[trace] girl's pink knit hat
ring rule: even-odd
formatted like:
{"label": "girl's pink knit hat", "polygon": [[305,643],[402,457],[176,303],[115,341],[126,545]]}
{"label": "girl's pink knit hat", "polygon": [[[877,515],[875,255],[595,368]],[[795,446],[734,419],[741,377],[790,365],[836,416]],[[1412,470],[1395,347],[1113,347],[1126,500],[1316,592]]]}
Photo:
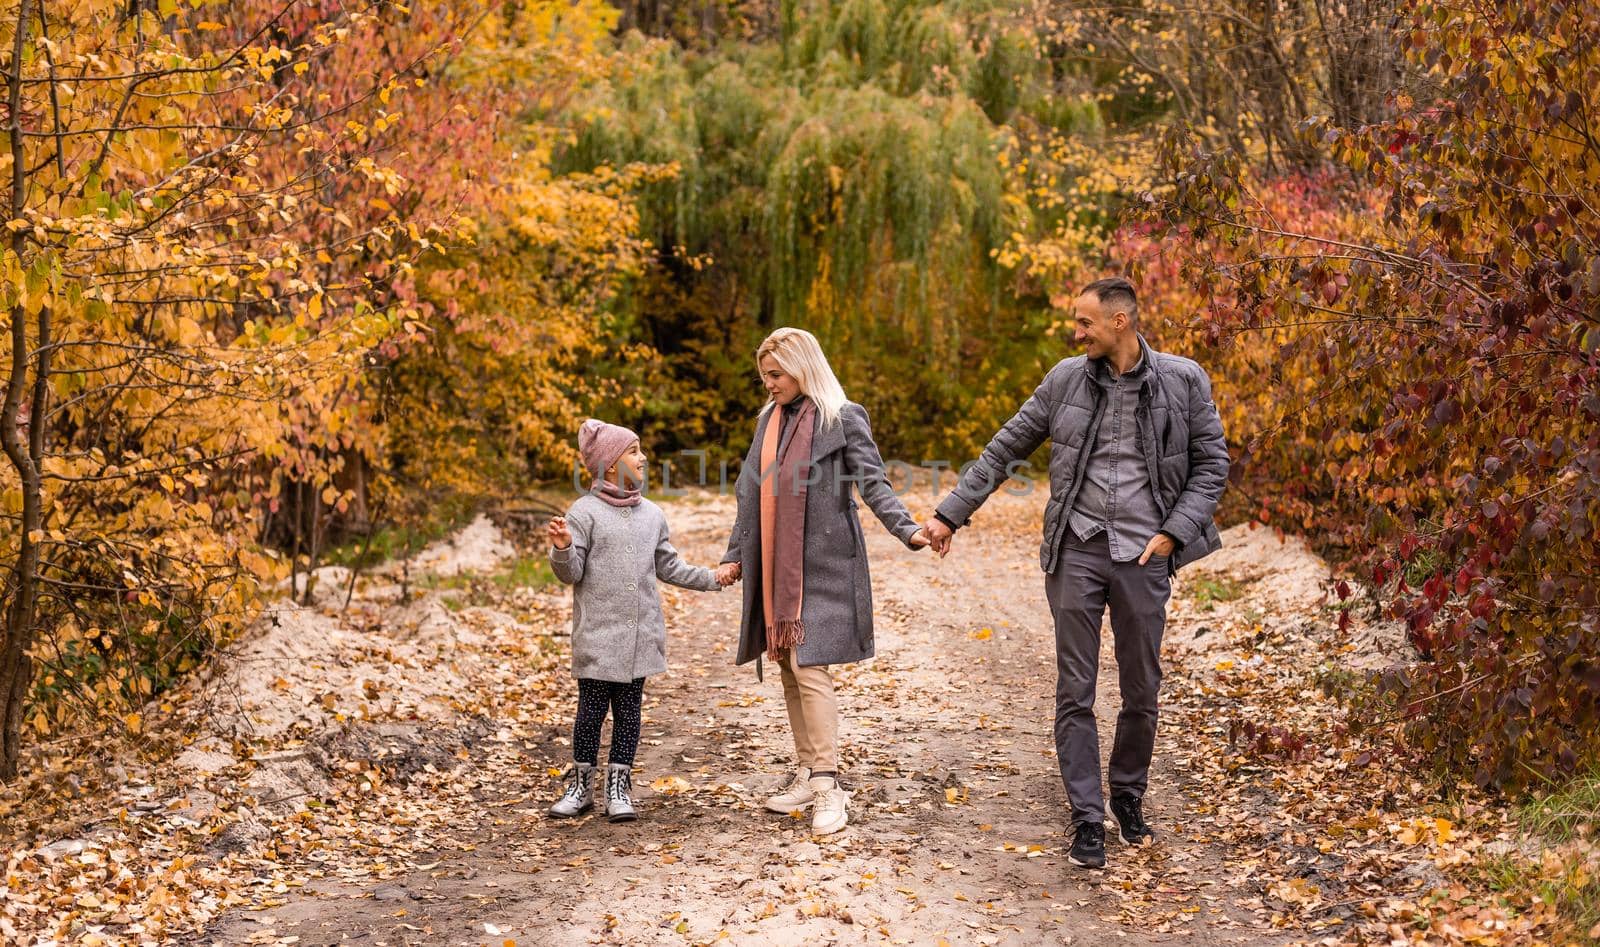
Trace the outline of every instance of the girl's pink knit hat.
{"label": "girl's pink knit hat", "polygon": [[581,425],[578,435],[578,447],[584,467],[596,478],[602,478],[606,472],[635,441],[639,440],[638,435],[629,429],[591,418]]}

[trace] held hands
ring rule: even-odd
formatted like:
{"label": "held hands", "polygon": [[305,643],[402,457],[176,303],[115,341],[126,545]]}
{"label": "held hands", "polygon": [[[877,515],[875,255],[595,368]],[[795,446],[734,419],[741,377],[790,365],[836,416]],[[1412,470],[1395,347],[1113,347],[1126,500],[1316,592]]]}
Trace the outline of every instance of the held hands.
{"label": "held hands", "polygon": [[1170,556],[1175,548],[1175,542],[1171,537],[1163,533],[1158,533],[1151,538],[1139,560],[1141,566],[1147,564],[1153,556]]}
{"label": "held hands", "polygon": [[942,560],[950,550],[953,535],[953,531],[936,517],[930,517],[919,532]]}
{"label": "held hands", "polygon": [[719,586],[726,587],[740,580],[742,573],[742,567],[740,563],[734,562],[727,562],[719,565],[714,571],[714,576]]}
{"label": "held hands", "polygon": [[923,548],[930,545],[931,541],[924,528],[920,528],[910,537],[909,544],[912,548],[917,549]]}
{"label": "held hands", "polygon": [[571,546],[572,536],[564,517],[559,516],[552,519],[547,526],[547,535],[553,547],[560,549],[566,549]]}

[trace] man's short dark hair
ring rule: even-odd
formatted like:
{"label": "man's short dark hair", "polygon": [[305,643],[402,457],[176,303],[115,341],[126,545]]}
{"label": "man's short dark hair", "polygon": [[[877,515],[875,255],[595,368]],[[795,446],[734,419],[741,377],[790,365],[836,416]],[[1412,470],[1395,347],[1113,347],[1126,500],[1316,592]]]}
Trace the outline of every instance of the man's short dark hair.
{"label": "man's short dark hair", "polygon": [[1131,282],[1121,277],[1110,277],[1097,280],[1087,285],[1081,295],[1095,294],[1099,302],[1112,308],[1125,310],[1129,317],[1130,323],[1137,323],[1138,315],[1138,305],[1135,288]]}

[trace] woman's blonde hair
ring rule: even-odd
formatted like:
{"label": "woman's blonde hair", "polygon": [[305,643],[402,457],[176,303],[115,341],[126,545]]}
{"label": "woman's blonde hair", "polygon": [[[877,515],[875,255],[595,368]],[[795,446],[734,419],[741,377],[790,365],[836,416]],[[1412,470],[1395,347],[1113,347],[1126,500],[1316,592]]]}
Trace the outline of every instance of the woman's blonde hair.
{"label": "woman's blonde hair", "polygon": [[[816,406],[820,420],[820,427],[828,427],[836,423],[847,398],[815,336],[806,330],[784,326],[772,332],[757,349],[756,358],[758,374],[762,357],[770,354],[784,371],[797,379],[801,392],[811,399]],[[770,399],[761,411],[769,411],[773,404]]]}

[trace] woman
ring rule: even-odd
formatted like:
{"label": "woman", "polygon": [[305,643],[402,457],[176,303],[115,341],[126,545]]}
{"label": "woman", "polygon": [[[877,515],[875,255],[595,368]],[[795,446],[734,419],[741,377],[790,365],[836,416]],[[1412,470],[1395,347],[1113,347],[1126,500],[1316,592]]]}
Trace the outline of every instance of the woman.
{"label": "woman", "polygon": [[864,408],[846,398],[815,337],[802,329],[782,328],[773,332],[757,350],[758,371],[770,398],[757,419],[754,437],[737,481],[738,514],[718,580],[745,579],[738,665],[761,659],[763,652],[778,664],[797,757],[798,770],[789,786],[764,802],[768,810],[790,815],[812,805],[812,832],[829,835],[847,825],[847,796],[837,782],[838,711],[829,665],[859,661],[874,654],[870,581],[864,540],[851,491],[851,483],[890,533],[913,550],[928,545],[927,537],[892,490]]}

